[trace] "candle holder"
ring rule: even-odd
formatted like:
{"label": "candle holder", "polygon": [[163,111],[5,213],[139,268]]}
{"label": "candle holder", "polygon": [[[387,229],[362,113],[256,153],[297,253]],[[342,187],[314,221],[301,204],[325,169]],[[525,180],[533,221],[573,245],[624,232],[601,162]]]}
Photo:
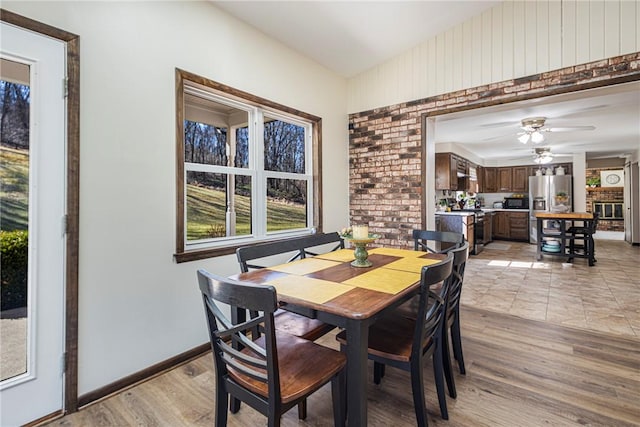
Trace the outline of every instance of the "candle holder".
{"label": "candle holder", "polygon": [[381,236],[374,234],[369,234],[367,238],[355,238],[351,235],[352,236],[343,236],[343,239],[348,241],[352,243],[355,247],[354,254],[355,260],[351,262],[351,266],[362,268],[370,267],[373,265],[368,259],[368,253],[366,249],[366,245],[374,241]]}

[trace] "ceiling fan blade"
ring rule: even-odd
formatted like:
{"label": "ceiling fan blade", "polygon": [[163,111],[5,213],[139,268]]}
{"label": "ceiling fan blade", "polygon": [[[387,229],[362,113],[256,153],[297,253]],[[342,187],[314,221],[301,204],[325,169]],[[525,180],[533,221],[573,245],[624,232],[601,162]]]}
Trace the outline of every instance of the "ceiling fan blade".
{"label": "ceiling fan blade", "polygon": [[565,127],[557,127],[545,129],[546,131],[551,132],[563,132],[574,131],[585,130],[583,131],[590,130],[595,130],[595,126],[569,126]]}
{"label": "ceiling fan blade", "polygon": [[490,141],[503,138],[521,135],[522,133],[522,132],[517,134],[511,133],[509,133],[482,139],[481,141]]}
{"label": "ceiling fan blade", "polygon": [[503,127],[516,125],[520,123],[519,121],[505,121],[503,122],[498,122],[483,124],[478,127],[481,127],[486,128],[490,128]]}

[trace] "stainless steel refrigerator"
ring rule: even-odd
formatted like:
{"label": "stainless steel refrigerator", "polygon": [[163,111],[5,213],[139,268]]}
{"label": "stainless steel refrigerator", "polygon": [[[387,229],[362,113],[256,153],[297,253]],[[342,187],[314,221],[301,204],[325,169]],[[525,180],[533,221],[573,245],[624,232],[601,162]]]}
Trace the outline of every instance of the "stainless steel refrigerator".
{"label": "stainless steel refrigerator", "polygon": [[529,177],[529,209],[530,213],[529,226],[530,243],[537,243],[537,221],[535,217],[535,212],[555,212],[559,213],[572,211],[573,202],[572,195],[572,177],[569,175],[544,175]]}

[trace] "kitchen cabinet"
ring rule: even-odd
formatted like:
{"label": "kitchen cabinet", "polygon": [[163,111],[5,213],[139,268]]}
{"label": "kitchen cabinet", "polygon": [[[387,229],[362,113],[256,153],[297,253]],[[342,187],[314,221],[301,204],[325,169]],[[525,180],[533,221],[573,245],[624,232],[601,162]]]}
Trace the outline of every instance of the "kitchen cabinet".
{"label": "kitchen cabinet", "polygon": [[510,240],[528,241],[529,237],[528,212],[520,212],[498,211],[493,213],[493,238],[497,239]]}
{"label": "kitchen cabinet", "polygon": [[512,167],[501,167],[497,168],[498,188],[498,192],[512,192],[512,184],[513,180],[512,173]]}
{"label": "kitchen cabinet", "polygon": [[458,190],[458,179],[457,175],[458,171],[458,157],[450,153],[436,153],[435,158],[435,167],[436,177],[435,190]]}
{"label": "kitchen cabinet", "polygon": [[511,191],[519,193],[528,193],[528,186],[529,168],[526,166],[513,166],[512,169],[512,189]]}
{"label": "kitchen cabinet", "polygon": [[494,214],[491,212],[486,212],[484,215],[483,244],[485,244],[485,245],[489,243],[493,240],[493,226],[492,228],[493,218]]}
{"label": "kitchen cabinet", "polygon": [[529,237],[528,212],[508,212],[509,216],[509,240],[529,241]]}
{"label": "kitchen cabinet", "polygon": [[493,193],[498,192],[497,167],[483,167],[483,175],[482,186],[480,192],[487,193]]}
{"label": "kitchen cabinet", "polygon": [[[470,253],[475,254],[473,249],[475,244],[475,215],[441,214],[436,214],[436,231],[450,231],[464,234],[465,241],[469,242]],[[440,244],[436,244],[436,250],[442,250],[451,246],[451,244],[444,243]]]}
{"label": "kitchen cabinet", "polygon": [[494,212],[492,224],[493,226],[493,239],[509,239],[509,227],[508,212],[498,211]]}

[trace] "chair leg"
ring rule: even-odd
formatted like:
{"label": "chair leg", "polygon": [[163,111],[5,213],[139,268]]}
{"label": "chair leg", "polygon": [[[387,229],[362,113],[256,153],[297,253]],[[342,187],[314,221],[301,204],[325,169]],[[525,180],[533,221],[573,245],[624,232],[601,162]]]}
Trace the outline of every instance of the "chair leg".
{"label": "chair leg", "polygon": [[384,376],[385,372],[385,365],[379,362],[375,361],[374,362],[374,382],[377,386],[378,385],[380,384],[381,380]]}
{"label": "chair leg", "polygon": [[422,360],[412,361],[411,368],[411,375],[412,393],[417,424],[418,427],[427,427],[428,425],[423,379],[422,366]]}
{"label": "chair leg", "polygon": [[298,418],[301,420],[305,420],[307,416],[307,400],[305,399],[300,402],[299,402],[297,406],[298,410]]}
{"label": "chair leg", "polygon": [[215,423],[216,427],[226,427],[227,423],[227,407],[229,399],[229,395],[225,392],[219,387],[224,387],[218,382],[216,394]]}
{"label": "chair leg", "polygon": [[442,351],[439,347],[442,343],[437,341],[433,354],[433,362],[434,376],[440,409],[441,417],[446,420],[448,420],[448,414],[446,402],[446,397],[444,381],[443,374],[443,362]]}
{"label": "chair leg", "polygon": [[462,375],[466,375],[466,373],[463,355],[461,338],[460,327],[459,316],[457,315],[452,325],[451,329],[452,345],[455,357],[458,362],[459,371]]}
{"label": "chair leg", "polygon": [[443,364],[444,375],[447,385],[449,391],[449,395],[453,398],[457,398],[457,394],[455,385],[455,381],[452,370],[450,354],[449,349],[449,342],[448,338],[449,332],[449,328],[446,327],[441,330],[443,331],[442,336],[441,345]]}
{"label": "chair leg", "polygon": [[346,387],[346,374],[344,369],[331,380],[334,421],[334,426],[339,427],[344,427],[346,422],[346,395],[345,391]]}

